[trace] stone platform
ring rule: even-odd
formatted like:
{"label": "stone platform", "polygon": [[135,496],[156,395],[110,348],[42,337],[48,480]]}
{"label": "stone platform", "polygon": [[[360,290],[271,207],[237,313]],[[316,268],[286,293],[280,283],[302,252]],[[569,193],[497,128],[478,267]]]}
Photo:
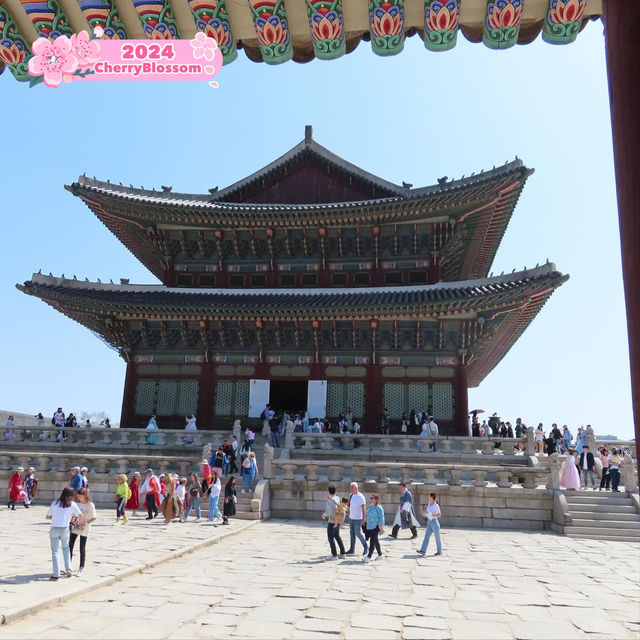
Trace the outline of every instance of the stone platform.
{"label": "stone platform", "polygon": [[[640,559],[637,545],[621,542],[577,541],[550,533],[477,530],[443,530],[444,556],[417,557],[414,544],[406,538],[383,544],[384,560],[363,564],[359,557],[327,562],[326,524],[275,520],[256,523],[250,528],[213,545],[132,574],[112,584],[88,591],[73,599],[0,627],[0,638],[97,638],[281,638],[445,640],[488,639],[532,640],[557,638],[638,639],[640,631]],[[4,558],[10,557],[12,575],[30,576],[32,581],[19,584],[21,601],[32,606],[81,582],[79,577],[46,584],[37,578],[49,574],[47,530],[33,514],[13,513],[9,519],[3,511],[0,543]],[[134,565],[146,558],[144,539],[179,548],[192,532],[207,529],[206,525],[163,525],[134,522],[126,528],[99,526],[89,548],[89,558]],[[97,570],[90,562],[86,580]],[[23,543],[17,545],[18,533],[26,533]]]}

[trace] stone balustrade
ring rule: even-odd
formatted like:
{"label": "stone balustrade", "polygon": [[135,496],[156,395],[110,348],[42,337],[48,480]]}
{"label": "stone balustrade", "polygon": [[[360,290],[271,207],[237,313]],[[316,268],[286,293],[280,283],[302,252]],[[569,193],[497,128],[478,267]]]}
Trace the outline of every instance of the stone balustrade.
{"label": "stone balustrade", "polygon": [[388,462],[350,462],[288,459],[275,459],[271,461],[273,477],[288,481],[300,481],[315,482],[321,479],[331,482],[353,481],[360,482],[375,482],[379,484],[402,481],[408,484],[417,483],[432,486],[440,485],[459,486],[469,485],[476,487],[496,486],[503,488],[518,486],[529,489],[544,488],[558,488],[553,486],[553,476],[547,468],[516,466],[477,466],[451,463],[413,464]]}
{"label": "stone balustrade", "polygon": [[359,451],[369,453],[392,453],[431,452],[429,445],[435,441],[436,453],[447,455],[477,455],[512,454],[515,446],[522,446],[522,453],[526,452],[527,438],[477,438],[454,436],[432,436],[426,437],[411,435],[346,434],[291,433],[290,438],[291,445],[294,450],[337,450]]}
{"label": "stone balustrade", "polygon": [[157,472],[175,472],[182,476],[200,471],[200,456],[192,456],[134,455],[86,453],[68,454],[55,452],[13,451],[9,452],[5,451],[0,452],[0,472],[10,472],[19,466],[26,468],[33,466],[38,473],[47,472],[67,473],[73,465],[87,466],[90,473],[103,474],[113,474],[124,473],[128,475],[135,470],[143,472],[149,466]]}
{"label": "stone balustrade", "polygon": [[[4,448],[24,447],[49,449],[56,446],[62,449],[71,447],[108,448],[173,447],[201,449],[208,442],[221,443],[223,439],[230,439],[232,431],[203,431],[187,432],[180,430],[160,429],[156,431],[148,431],[144,429],[91,427],[91,428],[78,427],[65,429],[66,440],[59,442],[57,436],[59,429],[53,426],[41,427],[21,427],[12,427],[11,432],[5,427],[0,429],[0,447]],[[16,437],[7,437],[12,432]]]}

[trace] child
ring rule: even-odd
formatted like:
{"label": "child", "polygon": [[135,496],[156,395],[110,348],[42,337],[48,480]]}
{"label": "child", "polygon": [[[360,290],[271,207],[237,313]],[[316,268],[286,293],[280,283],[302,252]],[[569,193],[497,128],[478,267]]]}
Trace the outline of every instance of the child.
{"label": "child", "polygon": [[349,500],[346,496],[341,499],[340,505],[339,503],[336,508],[336,513],[334,517],[334,528],[344,523],[347,514],[349,510]]}
{"label": "child", "polygon": [[116,493],[116,518],[114,525],[120,524],[120,517],[124,518],[122,524],[128,524],[128,519],[125,514],[125,505],[127,501],[132,495],[132,491],[128,484],[127,477],[125,474],[120,474],[117,478],[119,482]]}
{"label": "child", "polygon": [[77,493],[77,504],[82,514],[82,519],[78,527],[74,526],[70,534],[69,546],[70,552],[70,559],[72,559],[74,545],[79,534],[80,537],[80,566],[78,571],[78,575],[82,574],[85,565],[86,553],[86,544],[90,531],[90,524],[96,520],[96,509],[90,497],[88,488],[80,488]]}
{"label": "child", "polygon": [[363,562],[369,562],[373,554],[374,546],[377,551],[379,560],[383,557],[378,537],[384,534],[384,525],[385,517],[383,508],[379,503],[379,494],[372,494],[370,498],[371,505],[367,509],[366,515],[365,536],[369,541],[369,550],[368,555],[362,557]]}
{"label": "child", "polygon": [[184,517],[186,494],[186,488],[187,480],[185,477],[181,477],[179,483],[177,486],[175,491],[178,508],[178,514],[179,522],[184,522]]}

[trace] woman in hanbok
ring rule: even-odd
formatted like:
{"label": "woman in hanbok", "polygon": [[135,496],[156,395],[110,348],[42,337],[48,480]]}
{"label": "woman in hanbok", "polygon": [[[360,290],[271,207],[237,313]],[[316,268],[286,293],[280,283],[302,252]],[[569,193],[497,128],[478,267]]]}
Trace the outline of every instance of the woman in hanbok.
{"label": "woman in hanbok", "polygon": [[165,519],[165,524],[169,524],[172,520],[178,516],[179,510],[176,493],[176,479],[172,473],[167,474],[164,493],[164,498],[161,505],[161,510]]}
{"label": "woman in hanbok", "polygon": [[36,476],[34,467],[29,467],[25,476],[23,484],[26,496],[24,500],[25,507],[29,508],[28,507],[35,497],[37,489],[38,484],[38,480]]}
{"label": "woman in hanbok", "polygon": [[158,427],[156,421],[155,415],[152,415],[149,420],[146,430],[151,432],[147,435],[146,440],[148,444],[152,445],[157,443],[157,436],[153,432],[158,430]]}
{"label": "woman in hanbok", "polygon": [[14,424],[14,418],[11,414],[7,420],[5,425],[7,430],[5,433],[5,439],[10,440],[15,440],[17,437],[13,430]]}
{"label": "woman in hanbok", "polygon": [[129,487],[131,491],[131,496],[126,503],[125,508],[131,511],[133,516],[139,507],[139,494],[140,486],[139,481],[141,477],[140,473],[135,470],[129,483]]}
{"label": "woman in hanbok", "polygon": [[9,498],[7,507],[15,511],[15,505],[21,498],[21,492],[23,492],[23,485],[22,474],[24,471],[24,467],[18,467],[10,479],[9,488]]}
{"label": "woman in hanbok", "polygon": [[562,466],[560,473],[559,484],[567,489],[579,489],[581,485],[579,472],[576,466],[576,458],[574,449],[569,449],[565,461]]}
{"label": "woman in hanbok", "polygon": [[196,418],[194,414],[191,414],[186,420],[185,432],[191,432],[184,436],[184,442],[188,444],[193,444],[195,436],[191,433],[197,431]]}

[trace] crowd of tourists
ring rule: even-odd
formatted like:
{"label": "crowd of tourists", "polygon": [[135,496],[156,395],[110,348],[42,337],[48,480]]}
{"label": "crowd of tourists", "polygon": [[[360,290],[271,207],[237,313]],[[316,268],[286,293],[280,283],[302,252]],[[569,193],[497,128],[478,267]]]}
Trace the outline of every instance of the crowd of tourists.
{"label": "crowd of tourists", "polygon": [[[321,518],[327,521],[327,536],[331,554],[327,559],[332,560],[344,559],[356,553],[356,539],[362,546],[362,562],[370,562],[375,550],[377,554],[376,561],[384,558],[379,538],[384,535],[385,515],[378,493],[371,493],[368,504],[366,499],[360,491],[357,483],[353,481],[350,485],[350,494],[341,498],[337,495],[335,486],[329,485],[326,506]],[[389,540],[397,540],[400,530],[409,530],[411,534],[410,540],[417,540],[419,523],[414,507],[412,495],[404,482],[399,487],[399,499],[391,532],[388,537]],[[426,520],[424,537],[417,553],[424,556],[427,551],[432,534],[436,544],[436,555],[443,555],[439,521],[441,513],[435,492],[430,492],[427,504],[423,506],[422,513]],[[348,516],[349,526],[349,547],[347,551],[340,535],[340,526],[344,524]]]}
{"label": "crowd of tourists", "polygon": [[[59,442],[67,441],[68,437],[67,430],[81,428],[92,428],[91,419],[79,420],[72,412],[67,415],[59,406],[53,414],[49,425],[56,431],[55,440]],[[4,436],[4,440],[16,440],[18,436],[14,431],[15,423],[14,415],[9,415],[4,426],[5,427]],[[47,425],[43,414],[40,412],[34,416],[37,420],[37,428],[45,428]],[[110,419],[106,418],[100,422],[100,426],[107,428],[111,428]],[[39,439],[43,441],[49,439],[49,435],[45,430],[40,434]]]}

